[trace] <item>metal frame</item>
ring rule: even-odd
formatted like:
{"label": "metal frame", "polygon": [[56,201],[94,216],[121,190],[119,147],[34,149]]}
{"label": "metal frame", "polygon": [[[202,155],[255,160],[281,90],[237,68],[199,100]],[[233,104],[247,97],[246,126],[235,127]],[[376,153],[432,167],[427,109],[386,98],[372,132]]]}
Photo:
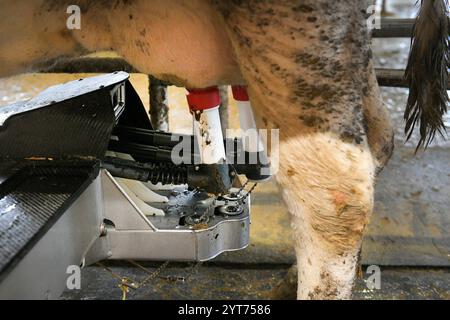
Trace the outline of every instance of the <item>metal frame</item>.
{"label": "metal frame", "polygon": [[177,261],[204,261],[209,260],[226,251],[241,250],[249,244],[249,227],[250,223],[249,212],[249,202],[247,202],[243,213],[236,217],[215,217],[212,226],[199,228],[198,229],[186,227],[175,229],[168,229],[158,228],[156,222],[158,218],[146,217],[133,202],[110,174],[105,169],[101,172],[104,218],[114,224],[107,227],[106,238],[110,245],[110,259],[170,260]]}

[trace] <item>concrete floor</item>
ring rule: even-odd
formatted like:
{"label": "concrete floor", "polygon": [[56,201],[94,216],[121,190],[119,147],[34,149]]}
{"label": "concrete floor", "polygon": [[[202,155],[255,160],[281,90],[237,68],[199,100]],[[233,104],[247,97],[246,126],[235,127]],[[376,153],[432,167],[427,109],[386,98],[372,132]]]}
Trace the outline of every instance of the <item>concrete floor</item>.
{"label": "concrete floor", "polygon": [[[206,263],[199,267],[192,273],[192,264],[174,264],[169,265],[161,274],[160,278],[156,279],[136,290],[131,288],[126,295],[126,299],[143,299],[147,300],[172,299],[176,300],[207,299],[293,299],[295,295],[295,289],[279,293],[274,290],[279,284],[281,279],[286,278],[288,265],[278,264],[242,264]],[[387,267],[381,269],[381,290],[371,290],[367,288],[363,278],[358,280],[355,287],[353,299],[359,300],[374,299],[390,300],[395,299],[450,299],[450,270],[445,268],[423,268]],[[98,266],[85,268],[82,273],[82,290],[67,292],[63,295],[62,299],[122,299],[124,293],[119,286],[120,281],[112,276],[110,272]],[[137,282],[142,281],[149,274],[125,261],[108,263],[108,267],[121,276],[130,278]],[[141,263],[150,272],[155,271],[158,265],[146,263]],[[189,276],[187,280],[175,280],[175,278],[181,278]]]}

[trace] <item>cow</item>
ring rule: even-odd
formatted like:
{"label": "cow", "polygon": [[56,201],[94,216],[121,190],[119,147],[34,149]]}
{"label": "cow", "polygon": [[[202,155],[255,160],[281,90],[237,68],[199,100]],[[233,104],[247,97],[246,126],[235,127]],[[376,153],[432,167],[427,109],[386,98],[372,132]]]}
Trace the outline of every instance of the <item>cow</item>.
{"label": "cow", "polygon": [[[373,209],[375,177],[386,164],[393,150],[393,131],[386,108],[382,103],[373,64],[367,20],[370,1],[366,0],[118,0],[32,0],[26,1],[0,0],[0,78],[31,70],[45,61],[105,50],[114,50],[141,72],[186,88],[204,88],[221,85],[246,85],[259,124],[267,129],[280,129],[280,167],[276,177],[291,216],[298,270],[297,298],[302,299],[347,299],[351,297],[362,239]],[[408,135],[417,124],[421,134],[420,146],[426,146],[437,132],[445,130],[442,119],[448,100],[446,89],[448,61],[448,4],[446,0],[423,0],[416,24],[406,77],[411,90],[405,115]],[[67,29],[67,9],[70,5],[77,5],[81,11],[81,29]]]}

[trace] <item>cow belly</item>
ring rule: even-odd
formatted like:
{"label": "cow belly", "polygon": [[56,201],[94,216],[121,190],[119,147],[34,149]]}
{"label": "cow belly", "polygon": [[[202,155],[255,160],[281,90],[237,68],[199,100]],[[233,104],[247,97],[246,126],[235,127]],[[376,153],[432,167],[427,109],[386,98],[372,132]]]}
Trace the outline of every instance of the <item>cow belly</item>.
{"label": "cow belly", "polygon": [[[93,51],[101,49],[114,49],[138,69],[142,72],[151,74],[180,86],[197,87],[206,87],[219,84],[232,84],[242,83],[242,77],[231,46],[220,16],[210,5],[208,1],[201,0],[189,1],[178,0],[162,1],[154,1],[138,0],[111,10],[102,11],[97,7],[88,8],[86,15],[87,26],[74,34],[78,41],[84,46]],[[105,19],[109,22],[106,28],[104,23]]]}

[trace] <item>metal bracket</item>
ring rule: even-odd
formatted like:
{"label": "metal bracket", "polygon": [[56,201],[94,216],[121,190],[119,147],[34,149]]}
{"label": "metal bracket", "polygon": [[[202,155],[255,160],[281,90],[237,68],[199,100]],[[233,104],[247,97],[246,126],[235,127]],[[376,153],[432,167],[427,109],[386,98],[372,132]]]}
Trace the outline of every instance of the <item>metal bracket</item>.
{"label": "metal bracket", "polygon": [[[110,174],[106,170],[102,170],[101,175],[103,199],[103,208],[106,230],[106,235],[97,241],[110,243],[100,252],[90,253],[87,261],[94,262],[96,255],[107,256],[111,259],[162,260],[185,261],[203,261],[212,259],[223,252],[244,249],[249,244],[249,227],[250,223],[249,210],[249,201],[242,206],[242,213],[235,215],[221,214],[218,206],[217,212],[211,216],[208,222],[191,225],[180,225],[181,211],[165,209],[171,213],[163,217],[146,217],[133,202]],[[168,207],[176,203],[180,204],[180,192],[173,192],[169,197]],[[194,204],[194,199],[185,199],[186,208]],[[184,190],[191,196],[192,191]],[[93,247],[98,249],[98,245]]]}

